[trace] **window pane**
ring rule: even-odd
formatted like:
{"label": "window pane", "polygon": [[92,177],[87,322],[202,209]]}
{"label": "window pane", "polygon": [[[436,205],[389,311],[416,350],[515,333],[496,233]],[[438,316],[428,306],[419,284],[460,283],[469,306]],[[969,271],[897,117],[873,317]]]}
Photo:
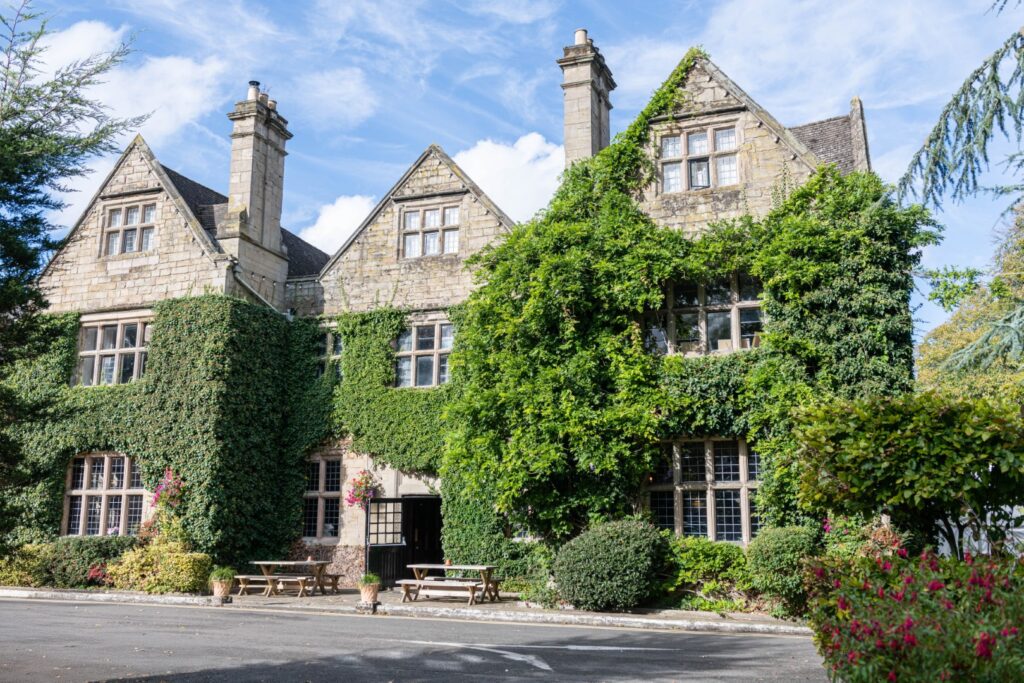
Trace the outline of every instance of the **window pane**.
{"label": "window pane", "polygon": [[715,525],[716,541],[742,541],[742,518],[740,502],[740,490],[718,490],[714,491],[715,501]]}
{"label": "window pane", "polygon": [[424,255],[436,255],[440,253],[440,236],[438,232],[428,232],[423,234],[424,246]]}
{"label": "window pane", "polygon": [[717,181],[719,185],[730,185],[738,183],[737,159],[735,155],[728,155],[722,156],[716,158],[716,165]]}
{"label": "window pane", "polygon": [[136,239],[137,231],[133,229],[124,231],[123,235],[122,250],[123,253],[130,253],[136,251]]}
{"label": "window pane", "polygon": [[685,352],[698,350],[700,346],[700,338],[699,315],[696,311],[689,313],[681,313],[676,315],[676,343],[679,350]]}
{"label": "window pane", "polygon": [[683,491],[681,494],[682,502],[683,536],[707,537],[707,528],[706,491]]}
{"label": "window pane", "polygon": [[127,534],[133,535],[137,532],[142,520],[143,502],[143,496],[139,495],[130,495],[128,498],[128,503],[126,519]]}
{"label": "window pane", "polygon": [[422,254],[420,252],[421,238],[420,233],[413,233],[404,235],[404,255],[408,258],[418,257]]}
{"label": "window pane", "polygon": [[704,441],[684,442],[679,445],[681,483],[706,481],[706,462]]}
{"label": "window pane", "polygon": [[739,297],[741,301],[756,301],[760,299],[763,291],[763,287],[759,278],[747,274],[741,273],[739,276]]}
{"label": "window pane", "polygon": [[439,227],[440,223],[440,211],[437,209],[423,211],[423,228],[432,228]]}
{"label": "window pane", "polygon": [[679,136],[667,136],[662,138],[662,158],[678,158],[682,156],[681,147],[681,141]]}
{"label": "window pane", "polygon": [[148,323],[143,323],[143,346],[148,346],[151,340],[152,332],[152,324]]}
{"label": "window pane", "polygon": [[444,208],[444,225],[458,225],[460,220],[460,211],[459,207]]}
{"label": "window pane", "polygon": [[453,345],[454,331],[453,325],[449,324],[443,324],[440,326],[441,334],[441,342],[440,349],[451,349]]}
{"label": "window pane", "polygon": [[738,443],[734,441],[722,442],[717,440],[713,445],[714,467],[714,477],[716,482],[733,482],[740,481],[740,464]]}
{"label": "window pane", "polygon": [[141,468],[138,462],[133,461],[130,468],[131,472],[129,484],[129,487],[133,489],[139,489],[143,488],[143,484]]}
{"label": "window pane", "polygon": [[147,228],[142,230],[141,235],[141,240],[140,251],[147,251],[150,249],[152,241],[152,236],[154,231],[153,228]]}
{"label": "window pane", "polygon": [[131,207],[125,210],[125,225],[131,226],[139,223],[139,207]]}
{"label": "window pane", "polygon": [[105,464],[105,458],[101,457],[98,457],[91,460],[89,480],[89,489],[98,489],[103,487]]}
{"label": "window pane", "polygon": [[318,498],[304,498],[303,526],[303,537],[316,537],[318,529]]}
{"label": "window pane", "polygon": [[119,209],[114,209],[110,211],[107,226],[112,228],[116,227],[120,227],[122,224],[122,211]]}
{"label": "window pane", "polygon": [[79,384],[82,386],[92,386],[94,382],[95,358],[94,356],[82,357],[79,372]]}
{"label": "window pane", "polygon": [[124,487],[125,483],[125,459],[122,457],[111,457],[110,462],[111,468],[109,482],[109,488],[114,489],[120,489]]}
{"label": "window pane", "polygon": [[78,535],[80,532],[82,505],[82,496],[70,497],[69,506],[68,521],[66,531],[67,535]]}
{"label": "window pane", "polygon": [[87,498],[86,535],[99,535],[100,531],[100,521],[102,505],[101,497],[91,496]]}
{"label": "window pane", "polygon": [[115,232],[107,233],[106,240],[106,249],[105,251],[106,255],[112,255],[117,253],[117,249],[119,233]]}
{"label": "window pane", "polygon": [[674,284],[674,303],[675,307],[689,307],[699,305],[698,286],[696,282],[682,282]]}
{"label": "window pane", "polygon": [[699,160],[693,160],[689,161],[689,181],[691,189],[705,188],[710,186],[709,165],[707,159],[701,159]]}
{"label": "window pane", "polygon": [[406,230],[418,230],[420,226],[420,215],[418,211],[406,212],[404,216],[404,226]]}
{"label": "window pane", "polygon": [[407,387],[411,386],[411,357],[402,357],[397,359],[396,368],[396,386],[401,387]]}
{"label": "window pane", "polygon": [[707,323],[709,346],[709,351],[732,351],[731,328],[731,312],[709,312],[707,315]]}
{"label": "window pane", "polygon": [[736,145],[736,134],[735,129],[728,129],[724,130],[715,130],[715,151],[729,151],[735,149]]}
{"label": "window pane", "polygon": [[761,476],[761,461],[759,453],[748,446],[748,480],[759,480]]}
{"label": "window pane", "polygon": [[100,384],[105,385],[113,384],[115,379],[115,366],[116,356],[103,356],[100,360]]}
{"label": "window pane", "polygon": [[75,490],[84,488],[85,474],[85,465],[86,463],[84,458],[74,458],[72,465],[72,481],[71,486],[72,490]]}
{"label": "window pane", "polygon": [[752,348],[760,345],[760,334],[762,330],[761,313],[758,308],[740,310],[740,326],[741,348]]}
{"label": "window pane", "polygon": [[106,535],[111,536],[115,536],[120,534],[120,530],[122,506],[122,497],[118,495],[107,498],[107,510]]}
{"label": "window pane", "polygon": [[96,350],[98,337],[98,328],[94,327],[84,328],[83,339],[83,351],[91,351]]}
{"label": "window pane", "polygon": [[314,462],[308,462],[306,472],[306,491],[319,492],[320,465],[319,460]]}
{"label": "window pane", "polygon": [[123,328],[122,342],[121,347],[124,348],[133,348],[137,345],[138,331],[138,326],[135,322],[130,324],[126,324]]}
{"label": "window pane", "polygon": [[148,353],[146,352],[141,352],[139,355],[139,361],[138,378],[143,377],[146,368],[146,364]]}
{"label": "window pane", "polygon": [[412,351],[412,329],[404,329],[399,335],[397,341],[397,350],[400,352]]}
{"label": "window pane", "polygon": [[339,536],[340,510],[340,499],[334,498],[326,498],[324,501],[324,513],[323,536],[333,538]]}
{"label": "window pane", "polygon": [[341,491],[341,460],[327,460],[325,463],[325,483],[324,490],[330,492],[337,492]]}
{"label": "window pane", "polygon": [[443,234],[443,249],[445,254],[457,253],[459,248],[459,230],[445,230]]}
{"label": "window pane", "polygon": [[653,323],[648,329],[646,334],[645,343],[647,350],[652,353],[659,354],[664,354],[668,353],[668,336],[663,315],[658,315],[653,318]]}
{"label": "window pane", "polygon": [[418,326],[416,329],[416,350],[433,350],[435,347],[435,328],[432,324],[428,326]]}
{"label": "window pane", "polygon": [[143,223],[149,224],[154,222],[155,218],[155,205],[148,205],[143,208]]}
{"label": "window pane", "polygon": [[332,356],[338,356],[342,355],[343,351],[343,339],[341,335],[337,333],[332,333]]}
{"label": "window pane", "polygon": [[426,386],[430,386],[434,384],[434,360],[433,356],[420,356],[416,358],[416,386],[421,387]]}
{"label": "window pane", "polygon": [[749,497],[750,523],[751,534],[751,538],[755,537],[761,528],[761,522],[757,511],[756,498],[756,490],[749,490]]}
{"label": "window pane", "polygon": [[671,484],[674,482],[673,467],[673,448],[671,444],[665,444],[659,450],[650,481],[654,484]]}
{"label": "window pane", "polygon": [[650,497],[649,502],[652,519],[655,526],[662,529],[666,529],[674,532],[675,528],[675,496],[674,491],[652,491],[649,495]]}
{"label": "window pane", "polygon": [[688,135],[688,156],[707,154],[708,152],[708,140],[707,133],[692,133]]}
{"label": "window pane", "polygon": [[681,164],[677,162],[675,163],[667,163],[663,164],[663,192],[677,192],[682,191]]}
{"label": "window pane", "polygon": [[449,379],[448,370],[448,354],[442,354],[439,356],[438,383],[441,384],[447,383]]}
{"label": "window pane", "polygon": [[117,325],[112,325],[102,327],[101,344],[101,348],[104,350],[111,350],[116,348],[117,334]]}

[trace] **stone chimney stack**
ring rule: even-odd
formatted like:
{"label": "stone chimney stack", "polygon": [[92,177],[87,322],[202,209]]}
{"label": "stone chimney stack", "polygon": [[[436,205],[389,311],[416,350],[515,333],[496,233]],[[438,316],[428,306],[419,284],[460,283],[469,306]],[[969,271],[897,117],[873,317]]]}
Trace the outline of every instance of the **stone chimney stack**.
{"label": "stone chimney stack", "polygon": [[602,55],[588,36],[587,30],[582,28],[575,31],[573,45],[564,47],[564,56],[557,61],[563,72],[565,166],[570,166],[574,161],[592,156],[608,145],[610,141],[610,130],[609,115],[611,109],[610,92],[615,89],[616,85]]}
{"label": "stone chimney stack", "polygon": [[287,127],[287,121],[277,111],[276,102],[260,89],[259,81],[249,81],[246,100],[236,103],[234,110],[227,116],[233,123],[230,168],[228,214],[218,231],[218,238],[223,241],[237,238],[256,243],[275,253],[282,253],[280,222],[282,209],[284,164],[286,143],[292,136]]}

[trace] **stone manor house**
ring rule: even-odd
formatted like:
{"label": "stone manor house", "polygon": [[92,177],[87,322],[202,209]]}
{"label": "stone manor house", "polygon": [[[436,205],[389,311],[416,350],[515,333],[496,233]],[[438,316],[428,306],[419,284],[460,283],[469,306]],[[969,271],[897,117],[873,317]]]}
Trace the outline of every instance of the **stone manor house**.
{"label": "stone manor house", "polygon": [[[335,254],[326,254],[281,226],[286,146],[292,135],[277,103],[251,81],[247,95],[228,115],[233,124],[229,178],[222,194],[162,165],[140,135],[127,147],[39,279],[53,312],[78,312],[81,317],[77,371],[69,381],[84,393],[94,386],[132,382],[145,373],[153,306],[160,300],[214,292],[243,298],[290,316],[328,316],[386,305],[408,310],[408,329],[395,340],[395,392],[445,384],[454,334],[445,309],[466,299],[472,285],[464,260],[511,229],[514,223],[438,145],[428,145]],[[692,234],[713,220],[768,212],[771,189],[785,173],[798,184],[823,163],[835,163],[843,172],[870,168],[862,103],[855,97],[847,114],[786,128],[710,61],[701,60],[688,76],[686,109],[654,121],[649,149],[659,173],[643,196],[643,206],[656,221]],[[334,558],[337,571],[358,571],[374,547],[405,547],[405,559],[440,560],[440,510],[436,483],[376,467],[385,497],[367,511],[343,504],[350,479],[374,463],[342,441],[321,449],[309,459],[301,535],[311,551]],[[759,458],[743,441],[716,438],[694,440],[682,435],[670,448],[672,465],[653,475],[648,501],[656,523],[677,532],[745,543],[758,531],[758,519],[751,495],[759,480]],[[670,296],[664,334],[658,341],[670,353],[705,354],[738,353],[759,343],[758,283],[738,273],[729,280],[676,289]],[[69,461],[61,534],[132,533],[147,513],[148,498],[128,453],[84,452]],[[563,73],[565,162],[567,166],[609,145],[611,96],[617,85],[601,53],[581,28],[557,62]],[[321,349],[326,360],[341,353],[341,340],[326,329]]]}

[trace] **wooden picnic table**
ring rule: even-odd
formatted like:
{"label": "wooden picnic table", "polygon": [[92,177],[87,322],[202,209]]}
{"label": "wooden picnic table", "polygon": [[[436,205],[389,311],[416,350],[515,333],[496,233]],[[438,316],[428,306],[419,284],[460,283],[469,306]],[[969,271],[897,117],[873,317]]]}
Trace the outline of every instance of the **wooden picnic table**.
{"label": "wooden picnic table", "polygon": [[324,583],[325,573],[330,561],[309,560],[287,561],[275,560],[277,561],[253,561],[249,563],[259,567],[263,575],[267,580],[267,588],[265,596],[277,595],[276,583],[273,579],[277,568],[302,568],[311,570],[314,585],[312,589],[313,594],[318,587],[322,595],[326,594]]}
{"label": "wooden picnic table", "polygon": [[427,575],[430,570],[455,571],[479,572],[485,598],[489,598],[493,602],[499,600],[498,587],[492,576],[497,566],[493,565],[468,565],[422,563],[406,565],[412,570],[416,581],[427,581]]}

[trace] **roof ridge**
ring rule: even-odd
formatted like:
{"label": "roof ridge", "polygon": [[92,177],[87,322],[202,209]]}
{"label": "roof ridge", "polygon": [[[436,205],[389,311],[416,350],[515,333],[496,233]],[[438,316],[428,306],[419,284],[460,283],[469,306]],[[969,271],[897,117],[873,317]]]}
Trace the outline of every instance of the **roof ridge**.
{"label": "roof ridge", "polygon": [[836,120],[845,119],[849,119],[849,114],[842,114],[834,116],[815,120],[805,123],[792,126],[788,126],[789,129],[799,128],[817,124],[824,123]]}

